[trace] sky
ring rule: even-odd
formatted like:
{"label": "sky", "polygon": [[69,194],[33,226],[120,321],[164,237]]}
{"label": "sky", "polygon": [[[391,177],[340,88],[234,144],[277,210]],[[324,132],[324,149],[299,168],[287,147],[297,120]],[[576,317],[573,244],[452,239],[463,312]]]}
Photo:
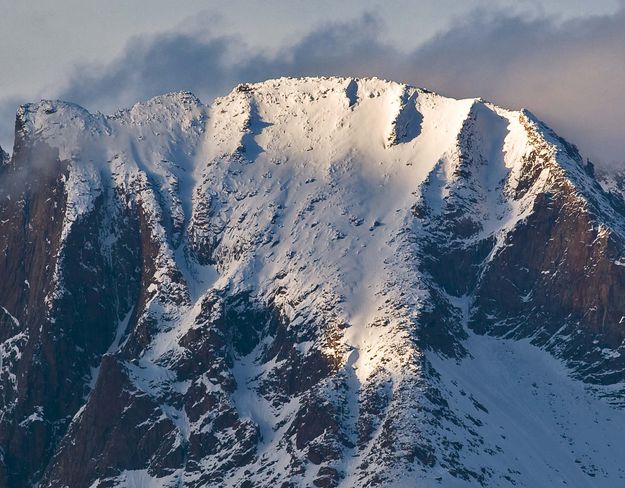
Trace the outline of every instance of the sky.
{"label": "sky", "polygon": [[89,110],[108,113],[167,91],[190,90],[207,103],[228,91],[239,82],[256,81],[282,76],[325,75],[376,76],[421,86],[455,98],[480,97],[510,108],[528,108],[598,163],[625,166],[625,0],[464,0],[409,1],[405,0],[280,1],[112,0],[105,2],[19,0],[0,0],[0,145],[7,149],[12,147],[14,115],[19,104],[46,98],[59,98],[81,104]]}

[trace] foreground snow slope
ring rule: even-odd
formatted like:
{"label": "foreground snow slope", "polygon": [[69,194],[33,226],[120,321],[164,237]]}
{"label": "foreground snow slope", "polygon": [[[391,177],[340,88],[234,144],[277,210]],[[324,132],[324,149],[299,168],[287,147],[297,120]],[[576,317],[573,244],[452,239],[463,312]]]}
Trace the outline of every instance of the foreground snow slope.
{"label": "foreground snow slope", "polygon": [[[618,467],[622,430],[623,329],[625,280],[622,200],[602,190],[574,148],[527,112],[507,111],[480,99],[456,100],[408,86],[376,79],[285,78],[239,87],[207,107],[189,93],[166,94],[111,116],[95,115],[69,103],[45,101],[19,109],[14,156],[2,166],[1,221],[6,289],[0,293],[2,412],[0,482],[49,486],[389,486],[554,486],[614,486],[625,475]],[[40,448],[26,447],[36,437]]]}

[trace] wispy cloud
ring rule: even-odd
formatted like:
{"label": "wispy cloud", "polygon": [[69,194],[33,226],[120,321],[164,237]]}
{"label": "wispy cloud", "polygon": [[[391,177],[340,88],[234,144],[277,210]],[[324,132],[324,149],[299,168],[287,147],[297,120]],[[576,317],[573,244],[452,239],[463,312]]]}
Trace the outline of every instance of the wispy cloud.
{"label": "wispy cloud", "polygon": [[201,30],[182,33],[167,33],[147,39],[136,39],[130,42],[123,56],[107,66],[95,67],[80,67],[61,93],[61,97],[92,107],[108,110],[131,104],[138,100],[170,91],[189,90],[205,100],[224,94],[240,82],[261,81],[272,77],[314,75],[356,75],[379,74],[389,69],[389,57],[398,54],[379,40],[383,27],[377,17],[365,15],[350,22],[326,25],[305,35],[297,42],[272,55],[257,52],[239,38],[233,37],[212,36]]}
{"label": "wispy cloud", "polygon": [[564,136],[576,143],[590,156],[608,162],[625,162],[625,97],[622,90],[625,82],[625,7],[616,14],[567,22],[559,24],[551,20],[495,15],[478,12],[447,32],[433,39],[412,54],[410,64],[421,83],[455,96],[481,96],[508,106],[528,108],[547,121]]}
{"label": "wispy cloud", "polygon": [[304,35],[298,41],[274,54],[260,53],[237,37],[213,35],[205,30],[167,33],[131,41],[122,56],[107,66],[80,66],[59,93],[60,97],[79,103],[92,110],[109,111],[167,91],[189,90],[206,100],[225,93],[237,83],[281,76],[319,75],[378,76],[423,86],[454,97],[483,97],[505,106],[529,108],[591,156],[604,162],[625,161],[625,98],[622,93],[625,77],[625,5],[615,15],[586,18],[562,23],[550,18],[536,18],[496,11],[476,10],[413,51],[404,52],[383,41],[386,28],[376,16],[364,15],[351,21],[326,25]]}

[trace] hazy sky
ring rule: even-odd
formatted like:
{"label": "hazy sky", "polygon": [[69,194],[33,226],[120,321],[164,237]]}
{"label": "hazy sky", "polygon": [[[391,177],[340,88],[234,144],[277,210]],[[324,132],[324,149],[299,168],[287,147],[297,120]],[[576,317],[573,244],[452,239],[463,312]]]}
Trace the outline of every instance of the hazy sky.
{"label": "hazy sky", "polygon": [[593,158],[606,162],[625,161],[625,98],[621,93],[625,84],[625,3],[621,0],[535,0],[337,1],[286,1],[112,0],[97,3],[81,0],[0,0],[0,145],[11,145],[14,114],[18,104],[43,98],[64,98],[105,113],[164,91],[190,89],[206,101],[229,90],[236,83],[284,75],[344,74],[373,75],[405,81],[456,97],[481,96],[507,106],[529,108]]}

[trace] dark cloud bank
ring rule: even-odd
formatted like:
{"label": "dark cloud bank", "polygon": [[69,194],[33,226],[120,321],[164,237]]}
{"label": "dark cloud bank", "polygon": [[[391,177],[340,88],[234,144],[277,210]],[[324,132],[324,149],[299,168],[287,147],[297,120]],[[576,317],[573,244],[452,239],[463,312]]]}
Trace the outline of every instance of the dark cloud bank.
{"label": "dark cloud bank", "polygon": [[170,33],[131,41],[120,58],[108,65],[97,67],[81,67],[58,95],[93,110],[110,111],[167,91],[189,90],[205,100],[224,94],[239,82],[251,82],[282,76],[326,75],[377,76],[422,86],[453,97],[481,97],[512,108],[527,107],[581,148],[590,157],[605,163],[625,162],[625,4],[616,14],[560,23],[552,19],[531,18],[499,12],[475,11],[412,52],[405,52],[382,41],[385,27],[371,14],[350,22],[329,24],[304,36],[297,42],[273,55],[263,54],[246,45],[239,38],[206,34],[211,30]]}

